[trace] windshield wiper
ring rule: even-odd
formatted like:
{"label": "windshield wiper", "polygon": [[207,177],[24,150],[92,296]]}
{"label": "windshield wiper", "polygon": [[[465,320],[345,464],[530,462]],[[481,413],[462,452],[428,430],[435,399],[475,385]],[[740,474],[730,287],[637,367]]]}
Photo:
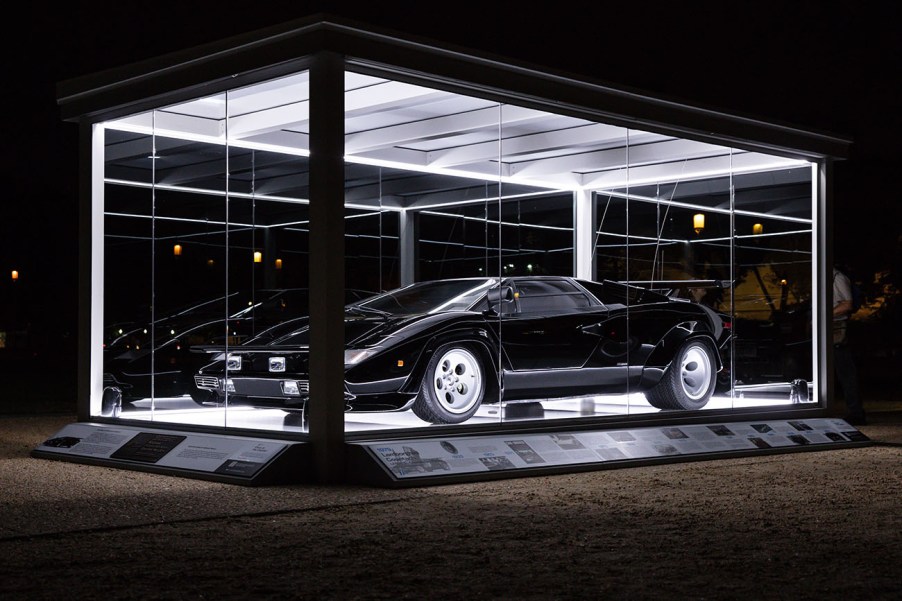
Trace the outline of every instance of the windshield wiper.
{"label": "windshield wiper", "polygon": [[373,308],[359,305],[349,305],[345,307],[345,312],[353,314],[362,315],[360,316],[376,315],[386,319],[392,316],[392,314],[388,312]]}

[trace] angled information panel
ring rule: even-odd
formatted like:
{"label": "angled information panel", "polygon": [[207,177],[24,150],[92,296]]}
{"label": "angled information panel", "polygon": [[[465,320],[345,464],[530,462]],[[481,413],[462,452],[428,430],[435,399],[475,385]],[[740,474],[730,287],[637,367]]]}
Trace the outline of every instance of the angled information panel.
{"label": "angled information panel", "polygon": [[609,467],[624,463],[652,463],[674,458],[694,458],[719,455],[741,455],[869,444],[870,439],[841,419],[820,418],[816,419],[770,420],[717,424],[666,426],[609,430],[519,434],[385,441],[358,443],[383,469],[391,481],[431,479],[502,472],[543,471],[581,466],[587,469]]}
{"label": "angled information panel", "polygon": [[282,480],[298,480],[300,473],[293,478],[285,463],[301,451],[302,444],[281,440],[150,429],[92,423],[73,423],[66,426],[32,450],[32,456],[187,476],[244,484],[271,483]]}

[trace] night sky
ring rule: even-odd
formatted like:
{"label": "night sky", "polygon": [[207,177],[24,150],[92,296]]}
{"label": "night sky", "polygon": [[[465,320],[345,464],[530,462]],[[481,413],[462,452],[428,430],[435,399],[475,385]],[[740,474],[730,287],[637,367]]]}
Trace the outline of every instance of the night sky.
{"label": "night sky", "polygon": [[[79,2],[51,9],[44,5],[29,5],[23,18],[8,21],[3,41],[4,73],[3,179],[7,191],[0,203],[0,308],[17,302],[16,321],[28,320],[41,343],[65,356],[75,351],[77,264],[77,126],[60,120],[55,96],[57,82],[323,12],[541,66],[689,103],[846,137],[853,141],[851,159],[837,165],[835,249],[858,274],[899,266],[902,214],[891,151],[899,134],[901,29],[888,2],[619,2],[529,4],[518,2],[372,2],[359,9],[349,2],[178,2],[162,0],[154,2]],[[14,286],[9,275],[16,268],[21,277]]]}

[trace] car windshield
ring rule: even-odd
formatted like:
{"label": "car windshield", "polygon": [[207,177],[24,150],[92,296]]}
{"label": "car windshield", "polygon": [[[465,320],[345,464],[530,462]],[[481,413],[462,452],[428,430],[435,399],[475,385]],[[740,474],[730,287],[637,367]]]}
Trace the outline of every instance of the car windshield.
{"label": "car windshield", "polygon": [[496,280],[488,278],[482,279],[469,278],[424,282],[418,283],[382,294],[365,301],[347,306],[350,312],[355,309],[397,315],[408,315],[470,309],[492,285],[496,284]]}

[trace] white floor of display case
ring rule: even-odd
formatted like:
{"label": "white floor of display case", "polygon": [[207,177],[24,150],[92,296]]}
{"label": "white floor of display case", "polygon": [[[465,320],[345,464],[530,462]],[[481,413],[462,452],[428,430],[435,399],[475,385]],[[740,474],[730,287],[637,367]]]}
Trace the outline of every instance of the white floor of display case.
{"label": "white floor of display case", "polygon": [[[246,407],[202,407],[193,402],[189,396],[140,401],[120,413],[122,419],[214,427],[299,433],[305,429],[281,410]],[[567,419],[583,416],[626,416],[660,412],[649,404],[641,392],[627,395],[611,395],[538,401],[530,404],[514,403],[505,406],[485,405],[466,423],[477,425],[515,421]],[[781,406],[790,404],[788,385],[746,386],[734,396],[717,395],[712,398],[704,410]],[[429,425],[409,411],[390,412],[358,412],[345,414],[345,431],[356,432],[424,427]]]}

